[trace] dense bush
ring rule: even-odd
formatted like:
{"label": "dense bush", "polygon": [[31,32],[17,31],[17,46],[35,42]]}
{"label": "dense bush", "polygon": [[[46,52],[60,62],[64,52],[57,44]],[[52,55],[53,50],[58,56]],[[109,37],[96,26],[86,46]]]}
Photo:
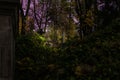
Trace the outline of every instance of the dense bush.
{"label": "dense bush", "polygon": [[52,62],[54,58],[51,56],[55,56],[51,54],[55,53],[53,51],[53,50],[44,45],[45,41],[45,39],[41,36],[36,33],[30,33],[32,34],[23,35],[25,36],[20,36],[17,38],[16,45],[16,76],[17,80],[38,80],[38,74],[39,76],[39,77],[43,77],[44,73],[47,73],[47,68],[46,66]]}
{"label": "dense bush", "polygon": [[[86,80],[119,80],[120,76],[119,78],[120,56],[120,41],[120,19],[115,19],[117,20],[113,21],[114,22],[103,29],[99,30],[88,36],[81,41],[82,40],[75,39],[70,41],[66,43],[66,48],[65,46],[66,55],[69,55],[68,59],[71,64],[75,64],[76,66],[76,68],[80,68],[82,69],[78,69],[78,72],[74,74],[80,77],[78,78],[77,76],[77,80],[79,79]],[[66,64],[68,62],[67,60]]]}
{"label": "dense bush", "polygon": [[41,40],[40,36],[32,34],[19,37],[17,41],[16,52],[16,76],[17,80],[118,80],[120,79],[119,74],[120,68],[119,70],[120,64],[120,41],[120,20],[118,19],[114,21],[113,22],[113,23],[103,29],[99,30],[88,36],[82,40],[76,39],[75,38],[63,44],[62,48],[57,49],[55,48],[50,48],[43,45],[44,41]]}

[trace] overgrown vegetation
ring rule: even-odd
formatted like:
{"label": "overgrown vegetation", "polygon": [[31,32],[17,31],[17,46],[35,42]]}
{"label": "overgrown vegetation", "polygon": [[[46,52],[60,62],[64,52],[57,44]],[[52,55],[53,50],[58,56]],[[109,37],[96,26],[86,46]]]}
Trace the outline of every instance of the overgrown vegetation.
{"label": "overgrown vegetation", "polygon": [[120,41],[120,19],[118,18],[117,18],[110,24],[106,26],[102,27],[104,29],[100,29],[94,32],[90,35],[86,37],[82,40],[78,38],[74,38],[70,40],[63,44],[63,46],[59,48],[54,48],[48,47],[44,45],[44,40],[40,35],[36,34],[29,34],[22,36],[21,36],[17,39],[16,46],[16,76],[17,80],[114,80],[118,80],[120,79],[119,74],[120,68],[119,70],[120,64]]}
{"label": "overgrown vegetation", "polygon": [[[20,12],[19,33],[20,33],[16,41],[16,67],[15,72],[16,70],[15,78],[18,80],[118,80],[120,79],[119,74],[120,68],[119,70],[120,64],[120,41],[120,8],[119,4],[120,4],[119,0],[63,0],[27,0],[21,0],[20,7]],[[50,47],[51,45],[52,43],[52,47]]]}

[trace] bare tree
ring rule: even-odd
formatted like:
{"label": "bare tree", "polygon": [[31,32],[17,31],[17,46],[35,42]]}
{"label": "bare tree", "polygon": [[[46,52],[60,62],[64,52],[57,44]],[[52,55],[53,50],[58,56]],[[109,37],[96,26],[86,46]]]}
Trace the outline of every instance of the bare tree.
{"label": "bare tree", "polygon": [[25,30],[26,22],[26,18],[27,18],[30,7],[31,0],[28,0],[27,2],[27,6],[25,11],[24,12],[23,4],[25,0],[21,0],[20,7],[20,14],[22,21],[22,25],[21,34],[25,34]]}

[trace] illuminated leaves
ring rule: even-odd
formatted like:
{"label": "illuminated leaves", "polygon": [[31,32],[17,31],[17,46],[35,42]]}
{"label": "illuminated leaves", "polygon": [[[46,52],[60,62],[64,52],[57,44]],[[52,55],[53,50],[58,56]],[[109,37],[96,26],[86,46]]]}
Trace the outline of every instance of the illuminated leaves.
{"label": "illuminated leaves", "polygon": [[81,66],[76,66],[75,70],[75,74],[78,76],[81,76],[82,74]]}

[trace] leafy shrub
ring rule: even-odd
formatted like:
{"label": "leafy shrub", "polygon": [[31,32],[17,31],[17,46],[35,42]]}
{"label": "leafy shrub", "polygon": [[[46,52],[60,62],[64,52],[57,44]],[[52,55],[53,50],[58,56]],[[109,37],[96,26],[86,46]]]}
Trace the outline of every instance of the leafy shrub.
{"label": "leafy shrub", "polygon": [[39,36],[33,35],[27,35],[19,37],[17,41],[16,50],[16,76],[17,80],[114,80],[119,80],[120,76],[119,78],[120,57],[119,59],[120,53],[119,55],[120,47],[120,41],[119,43],[120,37],[120,24],[119,19],[117,19],[111,24],[103,29],[99,30],[88,36],[82,40],[75,38],[63,44],[62,48],[57,49],[55,48],[50,48],[43,45],[44,43]]}
{"label": "leafy shrub", "polygon": [[[120,37],[120,24],[119,19],[116,19],[113,23],[105,27],[105,28],[95,32],[82,40],[82,41],[78,39],[73,39],[65,44],[65,50],[67,56],[69,56],[65,59],[67,59],[65,63],[68,63],[69,67],[72,65],[75,65],[69,70],[71,70],[76,73],[71,74],[76,76],[73,76],[75,80],[79,80],[77,79],[84,80],[112,80],[114,78],[115,80],[119,80],[120,77],[119,76],[120,58],[119,59],[120,53],[119,55],[120,47],[120,41],[119,43]],[[72,69],[73,68],[75,69]]]}
{"label": "leafy shrub", "polygon": [[[26,80],[24,79],[29,80],[27,79],[32,80],[36,77],[37,78],[39,77],[37,77],[40,73],[42,77],[43,72],[42,72],[45,68],[48,63],[52,61],[51,56],[49,56],[51,52],[52,53],[54,52],[49,48],[44,45],[45,39],[41,36],[36,33],[32,33],[30,34],[29,34],[21,36],[18,37],[16,43],[16,76],[17,80]],[[46,61],[51,60],[48,62]]]}

